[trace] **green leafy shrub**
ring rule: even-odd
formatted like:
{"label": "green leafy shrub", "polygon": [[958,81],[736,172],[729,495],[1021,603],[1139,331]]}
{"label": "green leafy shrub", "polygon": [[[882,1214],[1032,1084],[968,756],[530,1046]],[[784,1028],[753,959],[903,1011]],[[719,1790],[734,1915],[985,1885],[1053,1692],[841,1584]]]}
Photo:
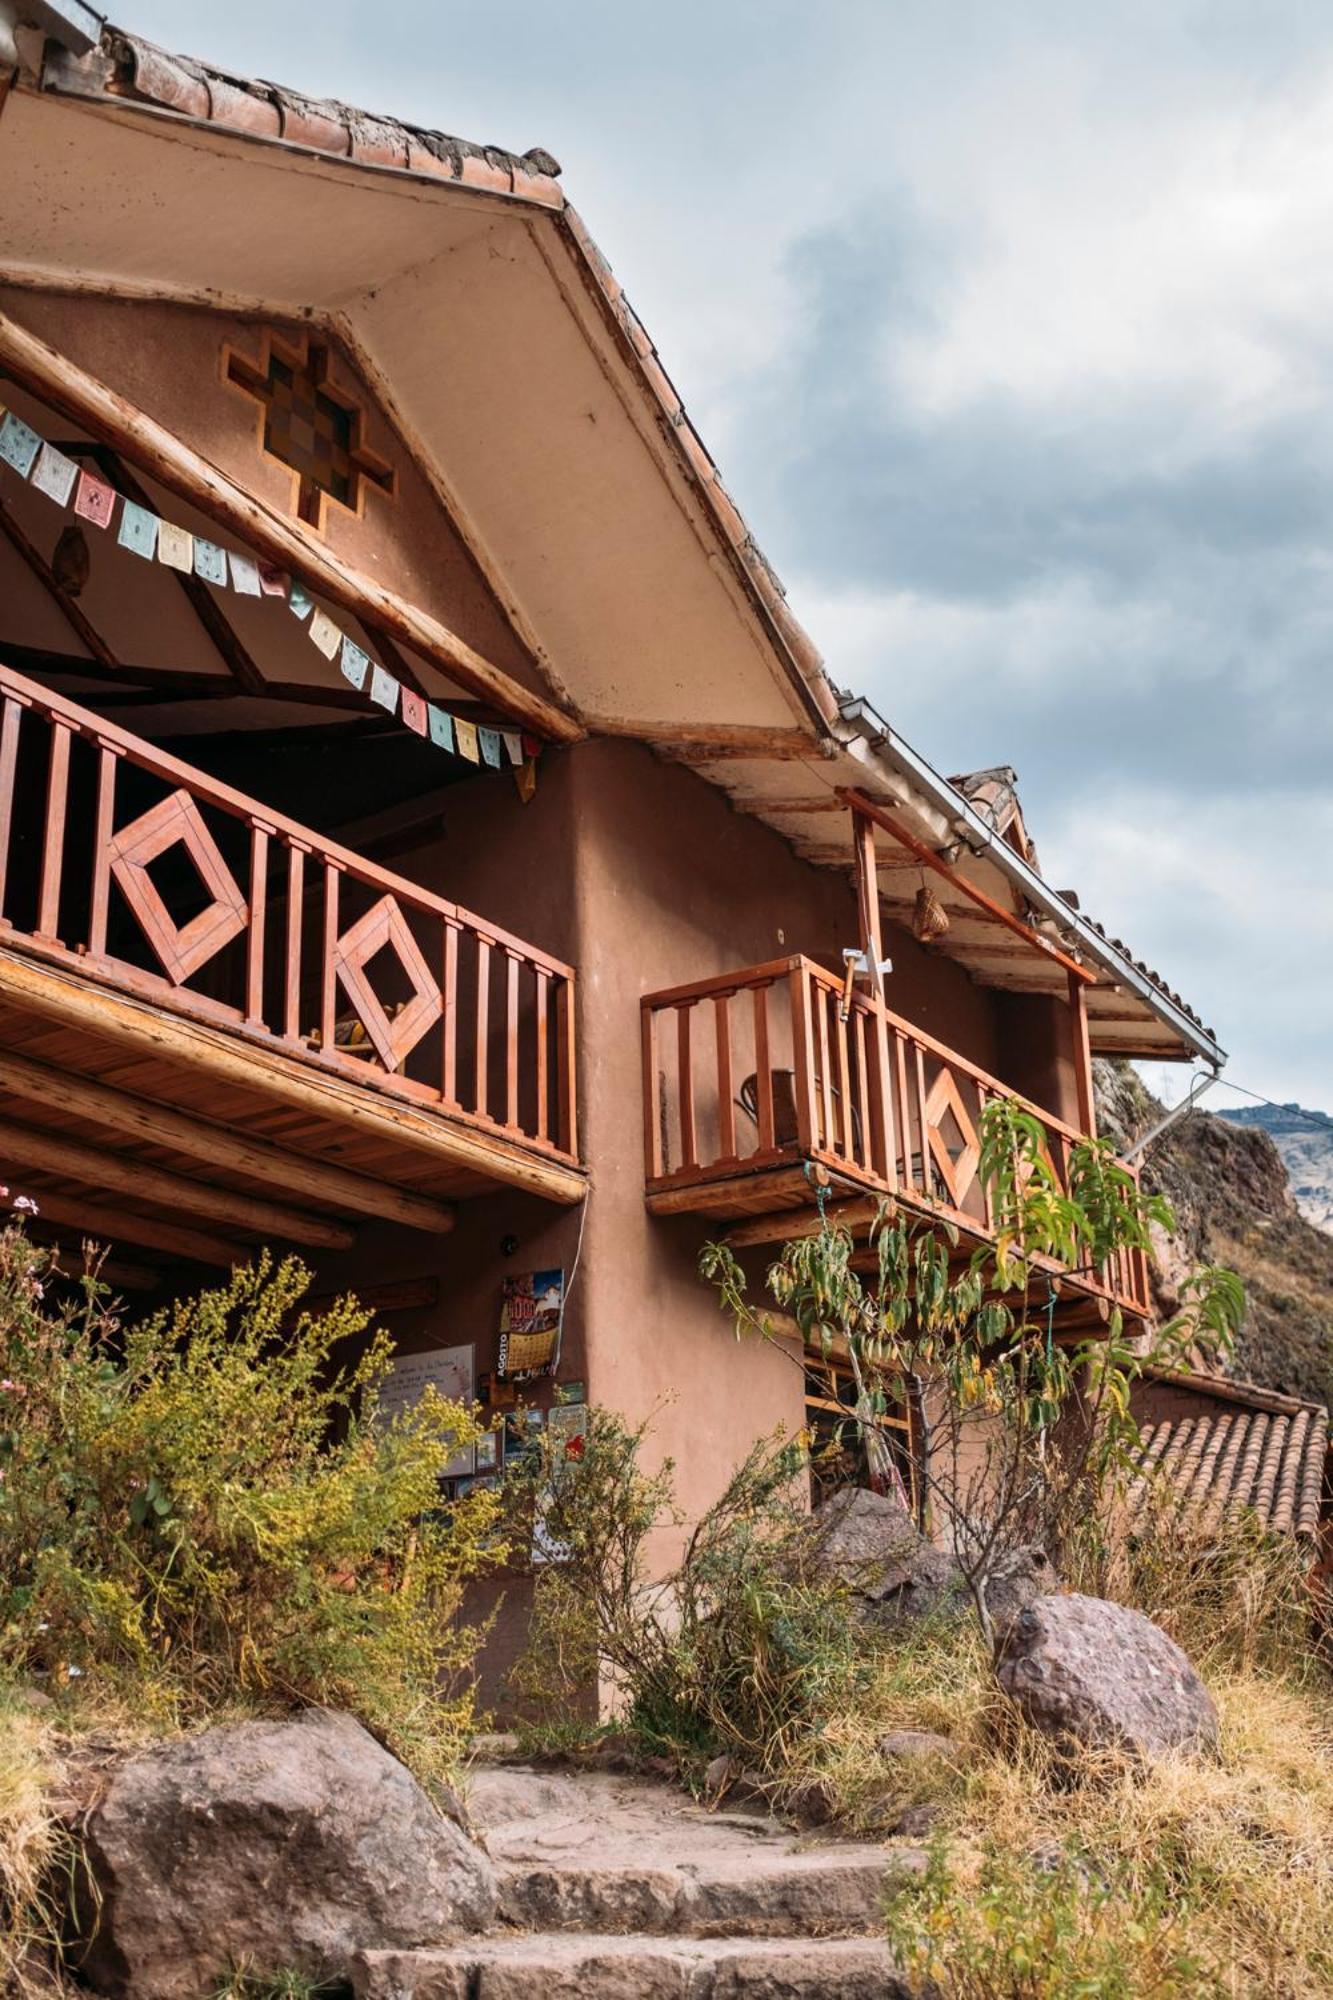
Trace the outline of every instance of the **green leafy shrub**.
{"label": "green leafy shrub", "polygon": [[817,1728],[840,1699],[850,1700],[868,1665],[842,1586],[818,1573],[812,1564],[808,1516],[797,1487],[806,1477],[806,1453],[799,1443],[761,1440],[690,1533],[676,1562],[664,1575],[651,1569],[647,1551],[656,1531],[680,1525],[673,1499],[671,1463],[649,1476],[639,1463],[647,1426],[629,1430],[612,1412],[593,1408],[579,1457],[566,1457],[561,1440],[547,1437],[525,1466],[508,1476],[509,1540],[549,1558],[534,1565],[534,1614],[528,1650],[516,1671],[515,1687],[543,1712],[568,1712],[569,1701],[609,1670],[629,1724],[649,1749],[676,1755],[686,1765],[728,1751],[757,1773],[780,1772],[803,1734]]}
{"label": "green leafy shrub", "polygon": [[377,1418],[377,1393],[390,1351],[381,1334],[354,1365],[338,1365],[339,1346],[364,1330],[369,1316],[348,1298],[317,1317],[298,1310],[310,1280],[300,1263],[267,1260],[137,1326],[121,1327],[90,1283],[80,1305],[55,1302],[45,1254],[14,1228],[0,1236],[0,1670],[72,1695],[85,1688],[125,1695],[166,1723],[206,1720],[235,1702],[272,1709],[320,1702],[353,1711],[427,1780],[444,1775],[462,1751],[473,1715],[466,1675],[478,1636],[456,1622],[464,1582],[496,1557],[495,1497],[480,1491],[443,1515],[436,1483],[444,1464],[477,1433],[472,1414],[433,1395],[392,1423]]}
{"label": "green leafy shrub", "polygon": [[1165,1878],[1150,1865],[1140,1880],[1119,1866],[1106,1873],[1070,1849],[1037,1861],[987,1843],[975,1875],[959,1876],[938,1844],[921,1879],[901,1885],[889,1903],[888,1938],[903,1967],[940,2000],[1122,2000],[1193,2000],[1227,1991],[1183,1935],[1189,1909],[1171,1896]]}

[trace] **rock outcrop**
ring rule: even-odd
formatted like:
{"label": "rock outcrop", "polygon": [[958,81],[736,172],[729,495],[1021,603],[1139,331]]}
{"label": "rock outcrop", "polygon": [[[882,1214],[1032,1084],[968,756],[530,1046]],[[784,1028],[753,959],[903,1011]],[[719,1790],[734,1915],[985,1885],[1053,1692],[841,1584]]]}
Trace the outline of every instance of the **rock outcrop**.
{"label": "rock outcrop", "polygon": [[1069,1750],[1115,1750],[1147,1762],[1171,1752],[1216,1749],[1219,1723],[1211,1697],[1185,1654],[1159,1628],[1138,1612],[1105,1600],[1072,1594],[1038,1598],[1018,1614],[999,1643],[996,1678],[1026,1720],[1043,1734]]}
{"label": "rock outcrop", "polygon": [[355,1952],[437,1945],[486,1926],[497,1911],[497,1887],[492,1863],[453,1822],[440,1815],[410,1773],[349,1716],[315,1710],[289,1720],[263,1721],[214,1730],[140,1751],[119,1764],[85,1821],[86,1884],[73,1920],[95,1916],[94,1934],[71,1958],[85,1981],[115,2000],[200,2000],[234,1967],[248,1965],[261,1974],[292,1970],[315,1981],[345,1979]]}
{"label": "rock outcrop", "polygon": [[[814,1517],[818,1563],[847,1587],[864,1619],[882,1629],[893,1630],[921,1618],[963,1615],[971,1610],[970,1592],[957,1562],[923,1535],[899,1501],[858,1488],[838,1491],[818,1509]],[[985,1588],[987,1609],[998,1635],[1028,1602],[1057,1588],[1059,1579],[1043,1550],[1026,1546],[1005,1553],[995,1564]]]}

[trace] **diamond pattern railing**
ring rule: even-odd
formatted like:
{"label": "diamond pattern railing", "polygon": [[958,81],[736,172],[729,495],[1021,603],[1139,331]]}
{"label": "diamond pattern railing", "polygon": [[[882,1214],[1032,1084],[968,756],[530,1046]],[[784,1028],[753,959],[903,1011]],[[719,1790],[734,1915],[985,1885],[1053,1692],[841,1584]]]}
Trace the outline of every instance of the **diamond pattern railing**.
{"label": "diamond pattern railing", "polygon": [[0,671],[0,939],[74,963],[158,1005],[270,1040],[304,1057],[573,1162],[577,1155],[574,1091],[574,971],[518,938],[324,838],[5,668]]}
{"label": "diamond pattern railing", "polygon": [[[853,1186],[903,1196],[975,1232],[992,1232],[986,1189],[979,1177],[981,1113],[990,1099],[1020,1094],[865,994],[854,992],[844,1012],[843,981],[804,956],[789,958],[645,997],[642,1003],[647,1184],[650,1193],[685,1190],[796,1161],[816,1161]],[[1145,1258],[1129,1251],[1100,1279],[1104,1287],[1137,1313],[1152,1310]],[[1045,1129],[1047,1156],[1061,1182],[1067,1181],[1069,1153],[1083,1135],[1028,1100],[1021,1099]]]}

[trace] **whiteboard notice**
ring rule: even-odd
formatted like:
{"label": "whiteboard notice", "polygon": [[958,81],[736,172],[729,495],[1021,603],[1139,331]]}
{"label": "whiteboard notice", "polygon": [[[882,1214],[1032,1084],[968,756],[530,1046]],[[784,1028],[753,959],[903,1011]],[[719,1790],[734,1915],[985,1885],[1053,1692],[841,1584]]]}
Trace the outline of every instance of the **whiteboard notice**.
{"label": "whiteboard notice", "polygon": [[[445,1348],[435,1348],[397,1356],[380,1388],[380,1408],[391,1419],[414,1407],[428,1386],[435,1388],[443,1398],[470,1406],[474,1397],[475,1345],[470,1344]],[[468,1477],[474,1473],[474,1448],[469,1447],[457,1454],[443,1470],[442,1476],[448,1478]]]}

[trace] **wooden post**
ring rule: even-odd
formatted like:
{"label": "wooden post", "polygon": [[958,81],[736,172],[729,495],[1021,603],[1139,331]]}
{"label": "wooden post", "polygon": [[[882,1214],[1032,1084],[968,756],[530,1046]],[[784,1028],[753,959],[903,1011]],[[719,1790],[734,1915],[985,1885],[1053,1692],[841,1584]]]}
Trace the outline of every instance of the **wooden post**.
{"label": "wooden post", "polygon": [[1080,1130],[1090,1137],[1096,1137],[1095,1096],[1084,983],[1071,974],[1068,983],[1073,1058]]}
{"label": "wooden post", "polygon": [[868,962],[871,1005],[871,1059],[866,1091],[869,1116],[869,1161],[874,1171],[891,1187],[897,1184],[895,1168],[895,1130],[889,1045],[883,977],[880,968],[884,953],[875,851],[875,827],[868,817],[853,808],[852,819],[860,943]]}
{"label": "wooden post", "polygon": [[813,1151],[818,1121],[815,1103],[815,1065],[811,1008],[811,985],[807,961],[801,960],[794,965],[789,977],[789,986],[795,1071],[794,1093],[797,1124],[797,1140],[801,1152],[807,1155]]}

